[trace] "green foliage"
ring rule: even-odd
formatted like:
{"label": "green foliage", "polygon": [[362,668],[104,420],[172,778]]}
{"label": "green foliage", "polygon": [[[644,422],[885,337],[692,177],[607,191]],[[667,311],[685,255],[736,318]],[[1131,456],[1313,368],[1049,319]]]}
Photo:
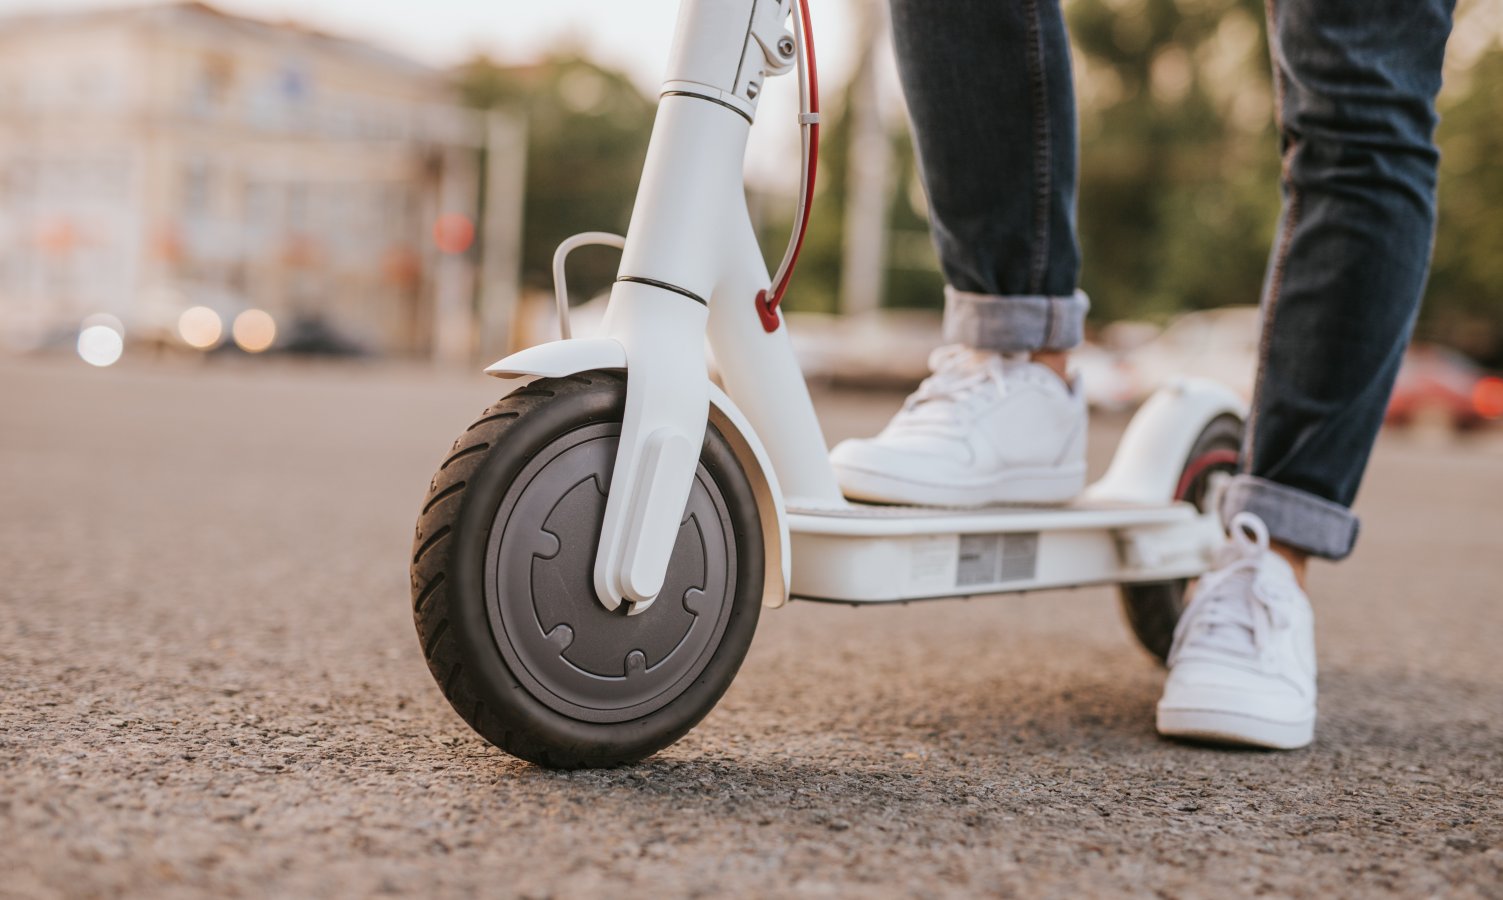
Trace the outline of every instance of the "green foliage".
{"label": "green foliage", "polygon": [[1082,123],[1080,234],[1084,256],[1083,287],[1092,297],[1094,319],[1161,317],[1180,310],[1256,302],[1278,209],[1278,164],[1261,0],[1140,0],[1130,3],[1078,0],[1068,7],[1074,44],[1089,83],[1081,85]]}
{"label": "green foliage", "polygon": [[929,226],[922,183],[911,141],[904,137],[898,141],[895,151],[894,170],[899,173],[890,210],[888,247],[889,267],[886,274],[884,305],[897,307],[942,308],[944,280],[929,232]]}
{"label": "green foliage", "polygon": [[[846,197],[850,131],[846,124],[845,107],[841,103],[835,113],[824,113],[818,168],[818,176],[809,229],[799,260],[798,268],[785,301],[787,308],[798,311],[837,312],[842,260],[843,220]],[[792,205],[759,197],[758,235],[770,272],[776,269],[786,249],[793,213]],[[797,165],[796,158],[789,165]]]}
{"label": "green foliage", "polygon": [[[1277,143],[1262,0],[1072,0],[1067,6],[1080,81],[1081,149],[1080,235],[1084,253],[1083,286],[1093,299],[1092,319],[1161,318],[1183,310],[1257,301],[1279,208]],[[577,231],[625,229],[650,132],[653,106],[626,78],[569,54],[534,67],[508,70],[480,58],[461,69],[460,87],[471,106],[519,111],[529,120],[529,148],[524,277],[534,287],[550,285],[551,254],[558,242]],[[1503,50],[1495,45],[1443,99],[1440,224],[1430,289],[1421,322],[1421,335],[1454,344],[1494,366],[1503,367],[1503,165]],[[840,91],[827,94],[818,195],[789,308],[833,312],[838,304],[850,136]],[[884,306],[939,307],[942,282],[929,240],[913,153],[906,134],[897,134]],[[770,269],[781,259],[792,215],[790,199],[752,194],[752,207]],[[617,262],[614,251],[581,251],[575,282],[591,292],[610,280]]]}
{"label": "green foliage", "polygon": [[[1183,309],[1255,302],[1278,209],[1278,165],[1260,0],[1076,0],[1069,5],[1075,52],[1088,81],[1080,86],[1082,98],[1080,234],[1085,258],[1083,285],[1093,298],[1093,319],[1161,317]],[[821,159],[821,186],[810,235],[790,304],[793,308],[833,310],[838,296],[849,139],[842,96],[831,96]],[[935,308],[941,306],[943,280],[929,240],[913,152],[905,134],[897,143],[884,306]],[[785,229],[763,241],[780,251]]]}
{"label": "green foliage", "polygon": [[1451,344],[1493,367],[1503,369],[1503,167],[1497,163],[1503,156],[1503,48],[1493,47],[1467,74],[1463,89],[1445,96],[1438,138],[1443,153],[1440,174],[1440,214],[1430,287],[1420,325],[1421,336]]}
{"label": "green foliage", "polygon": [[[459,71],[459,89],[467,105],[483,109],[502,108],[525,117],[528,130],[527,190],[524,214],[523,278],[528,287],[551,287],[551,259],[559,242],[582,231],[625,231],[645,155],[653,117],[653,105],[625,76],[602,68],[575,55],[564,55],[527,68],[503,68],[483,57],[470,61]],[[619,257],[615,251],[586,248],[571,257],[571,283],[579,286],[576,299],[597,291],[614,277]]]}
{"label": "green foliage", "polygon": [[[839,304],[844,244],[844,218],[849,185],[851,139],[846,98],[844,92],[825,99],[817,187],[809,231],[800,258],[798,270],[786,301],[788,308],[799,311],[836,312]],[[943,303],[943,279],[928,231],[928,221],[921,204],[916,209],[912,199],[922,197],[915,157],[907,132],[891,135],[894,182],[889,204],[887,268],[884,274],[883,306],[938,309]],[[775,268],[785,251],[792,211],[783,204],[764,204],[777,213],[760,217],[759,237],[770,269]]]}

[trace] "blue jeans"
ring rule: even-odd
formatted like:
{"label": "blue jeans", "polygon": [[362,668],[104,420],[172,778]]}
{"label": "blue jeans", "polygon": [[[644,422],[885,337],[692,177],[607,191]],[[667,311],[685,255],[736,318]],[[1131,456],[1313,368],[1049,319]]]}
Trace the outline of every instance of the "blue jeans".
{"label": "blue jeans", "polygon": [[[1350,510],[1414,324],[1426,278],[1434,232],[1437,153],[1433,140],[1444,50],[1451,28],[1454,0],[1268,0],[1282,164],[1283,211],[1262,290],[1263,325],[1258,376],[1239,473],[1224,496],[1223,517],[1248,509],[1265,520],[1274,539],[1317,556],[1338,560],[1351,552],[1359,524]],[[1069,349],[1081,340],[1087,300],[1076,287],[1081,258],[1075,234],[1077,141],[1068,39],[1058,0],[891,0],[896,48],[946,286],[946,340],[1004,352]]]}

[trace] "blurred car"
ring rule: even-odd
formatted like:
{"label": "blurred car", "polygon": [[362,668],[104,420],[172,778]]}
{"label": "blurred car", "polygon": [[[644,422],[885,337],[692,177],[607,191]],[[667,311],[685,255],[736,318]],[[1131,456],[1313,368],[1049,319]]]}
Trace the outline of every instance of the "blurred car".
{"label": "blurred car", "polygon": [[[1226,385],[1250,402],[1256,376],[1262,316],[1257,306],[1235,306],[1188,313],[1176,318],[1159,334],[1116,359],[1084,357],[1082,367],[1088,378],[1088,397],[1103,397],[1125,406],[1138,403],[1179,375],[1206,377]],[[1388,423],[1401,426],[1421,421],[1434,421],[1459,430],[1474,428],[1503,418],[1503,378],[1486,372],[1456,350],[1418,342],[1406,353],[1387,412]]]}
{"label": "blurred car", "polygon": [[1487,373],[1460,352],[1439,345],[1419,343],[1412,347],[1404,358],[1387,411],[1386,421],[1392,425],[1404,426],[1427,422],[1441,424],[1457,430],[1469,430],[1503,418],[1503,377]]}
{"label": "blurred car", "polygon": [[1118,412],[1133,408],[1141,399],[1131,369],[1123,354],[1091,341],[1085,341],[1070,352],[1069,369],[1079,376],[1088,405],[1092,408],[1109,412]]}
{"label": "blurred car", "polygon": [[294,355],[341,357],[361,357],[370,355],[370,349],[356,338],[346,333],[323,315],[315,312],[300,312],[294,315],[277,342],[277,349],[282,353]]}
{"label": "blurred car", "polygon": [[910,390],[930,374],[928,362],[930,355],[942,341],[940,314],[936,311],[911,309],[880,309],[864,313],[840,316],[819,313],[791,312],[786,314],[794,352],[807,378],[814,382],[875,389]]}
{"label": "blurred car", "polygon": [[1117,391],[1133,403],[1140,402],[1178,377],[1191,376],[1207,378],[1226,385],[1246,400],[1251,398],[1257,366],[1261,316],[1258,306],[1230,306],[1187,313],[1175,318],[1157,335],[1124,354],[1117,376],[1123,381]]}

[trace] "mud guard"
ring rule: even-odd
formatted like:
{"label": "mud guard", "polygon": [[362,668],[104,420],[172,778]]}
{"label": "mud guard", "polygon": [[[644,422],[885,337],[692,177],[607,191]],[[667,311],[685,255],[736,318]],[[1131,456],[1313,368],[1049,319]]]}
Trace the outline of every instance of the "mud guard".
{"label": "mud guard", "polygon": [[1218,416],[1229,415],[1245,420],[1248,409],[1239,396],[1223,385],[1208,379],[1185,377],[1177,379],[1158,391],[1134,414],[1105,475],[1085,491],[1084,499],[1092,501],[1159,504],[1173,502],[1181,473],[1191,449],[1206,426]]}
{"label": "mud guard", "polygon": [[[776,608],[787,602],[791,577],[791,556],[789,530],[783,496],[766,450],[745,417],[725,392],[712,383],[710,387],[711,421],[730,442],[749,479],[756,497],[766,550],[763,601],[765,607]],[[484,373],[507,381],[507,395],[520,389],[536,379],[562,377],[592,370],[629,370],[625,348],[613,338],[591,338],[554,341],[534,346],[507,357],[486,368]]]}

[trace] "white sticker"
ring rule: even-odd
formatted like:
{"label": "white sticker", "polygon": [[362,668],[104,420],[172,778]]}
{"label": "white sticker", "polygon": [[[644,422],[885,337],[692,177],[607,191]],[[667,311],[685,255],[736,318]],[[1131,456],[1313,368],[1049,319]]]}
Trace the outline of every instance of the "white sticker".
{"label": "white sticker", "polygon": [[997,581],[1002,564],[1003,552],[1003,536],[999,534],[983,534],[979,535],[961,535],[958,547],[955,586],[961,588],[990,584]]}
{"label": "white sticker", "polygon": [[974,588],[989,585],[1031,580],[1036,576],[1039,536],[1037,532],[1025,533],[998,533],[965,535],[960,537],[955,552],[955,576],[954,585],[957,589]]}
{"label": "white sticker", "polygon": [[999,581],[1008,582],[1035,579],[1039,544],[1039,532],[1007,534],[1004,541]]}
{"label": "white sticker", "polygon": [[909,588],[908,593],[917,596],[950,590],[955,583],[958,539],[956,535],[915,536],[907,542],[910,547]]}

